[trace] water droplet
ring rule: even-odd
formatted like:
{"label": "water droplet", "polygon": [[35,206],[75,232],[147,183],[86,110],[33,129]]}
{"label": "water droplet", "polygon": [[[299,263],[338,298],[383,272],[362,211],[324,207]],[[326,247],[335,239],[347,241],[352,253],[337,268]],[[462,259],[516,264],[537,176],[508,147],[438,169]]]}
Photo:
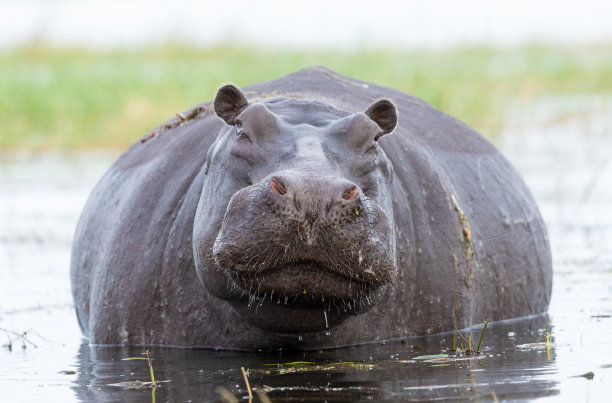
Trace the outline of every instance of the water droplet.
{"label": "water droplet", "polygon": [[327,315],[325,309],[323,310],[325,321],[325,327],[326,329],[329,328],[328,323]]}
{"label": "water droplet", "polygon": [[330,330],[329,332],[328,330],[325,334],[326,336],[330,336],[331,334]]}
{"label": "water droplet", "polygon": [[299,336],[298,337],[298,341],[302,341],[303,340],[303,336],[301,335]]}

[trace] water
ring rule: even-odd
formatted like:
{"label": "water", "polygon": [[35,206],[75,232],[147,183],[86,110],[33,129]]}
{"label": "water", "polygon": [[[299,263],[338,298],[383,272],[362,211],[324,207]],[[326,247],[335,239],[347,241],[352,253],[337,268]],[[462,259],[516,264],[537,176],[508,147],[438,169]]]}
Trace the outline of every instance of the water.
{"label": "water", "polygon": [[[177,402],[221,400],[220,387],[243,400],[249,400],[240,367],[248,368],[250,384],[275,402],[291,400],[312,401],[509,400],[521,400],[541,398],[574,401],[606,401],[612,392],[612,205],[612,99],[589,97],[547,99],[530,105],[514,105],[507,116],[505,133],[498,143],[523,174],[537,199],[549,228],[554,260],[554,281],[552,301],[548,315],[488,325],[482,343],[481,354],[473,358],[447,358],[453,344],[453,334],[330,350],[301,353],[284,352],[260,353],[151,348],[156,379],[170,381],[155,389],[133,383],[151,380],[146,360],[121,360],[143,354],[144,348],[91,347],[82,341],[72,306],[68,274],[70,243],[76,220],[89,191],[117,154],[95,153],[68,155],[0,155],[0,328],[23,333],[37,348],[14,335],[0,330],[0,386],[2,401],[170,401]],[[463,333],[478,341],[482,328]],[[546,344],[547,329],[551,337],[551,345]]]}

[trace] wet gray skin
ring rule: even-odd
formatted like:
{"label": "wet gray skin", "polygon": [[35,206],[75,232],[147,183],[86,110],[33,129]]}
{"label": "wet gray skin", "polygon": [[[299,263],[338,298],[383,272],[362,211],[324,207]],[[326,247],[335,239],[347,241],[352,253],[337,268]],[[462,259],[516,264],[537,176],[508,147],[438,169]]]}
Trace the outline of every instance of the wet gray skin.
{"label": "wet gray skin", "polygon": [[80,219],[74,241],[71,267],[73,294],[82,332],[95,344],[150,344],[250,349],[332,347],[447,331],[483,322],[540,313],[547,309],[551,287],[551,258],[546,230],[533,198],[517,172],[493,146],[468,127],[415,98],[390,89],[345,78],[323,68],[311,68],[271,82],[254,85],[242,91],[232,86],[221,87],[213,103],[217,117],[205,103],[170,121],[132,146],[111,168],[92,193]]}

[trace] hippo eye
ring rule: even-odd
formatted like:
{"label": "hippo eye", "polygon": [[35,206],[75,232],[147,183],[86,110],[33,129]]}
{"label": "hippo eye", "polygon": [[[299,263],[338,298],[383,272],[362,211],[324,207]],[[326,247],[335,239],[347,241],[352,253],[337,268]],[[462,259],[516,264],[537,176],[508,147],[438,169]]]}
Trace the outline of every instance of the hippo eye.
{"label": "hippo eye", "polygon": [[238,130],[237,135],[239,138],[243,138],[249,140],[250,142],[250,137],[247,135],[245,131],[239,131]]}
{"label": "hippo eye", "polygon": [[243,126],[242,121],[238,120],[236,120],[235,125],[236,129],[236,133],[237,137],[242,138],[248,139],[250,142],[250,139]]}
{"label": "hippo eye", "polygon": [[376,153],[377,151],[377,143],[375,143],[371,145],[366,151],[366,153]]}

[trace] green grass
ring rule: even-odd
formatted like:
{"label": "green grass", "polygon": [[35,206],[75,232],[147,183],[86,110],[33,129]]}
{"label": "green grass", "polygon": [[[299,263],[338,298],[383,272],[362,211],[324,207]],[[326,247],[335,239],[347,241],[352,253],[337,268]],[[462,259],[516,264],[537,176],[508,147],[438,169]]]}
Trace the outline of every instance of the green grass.
{"label": "green grass", "polygon": [[197,49],[173,45],[167,45],[148,49],[101,51],[74,49],[51,49],[39,46],[30,46],[0,53],[0,149],[72,149],[102,147],[107,148],[124,147],[176,113],[211,99],[220,85],[231,82],[240,86],[276,78],[313,64],[325,65],[345,75],[399,89],[422,98],[442,110],[460,119],[490,137],[499,131],[504,110],[509,102],[527,100],[546,95],[565,94],[612,94],[612,44],[569,49],[534,46],[503,51],[480,47],[455,49],[443,52],[423,51],[366,50],[353,52],[269,50],[232,46],[225,46],[212,49]]}

